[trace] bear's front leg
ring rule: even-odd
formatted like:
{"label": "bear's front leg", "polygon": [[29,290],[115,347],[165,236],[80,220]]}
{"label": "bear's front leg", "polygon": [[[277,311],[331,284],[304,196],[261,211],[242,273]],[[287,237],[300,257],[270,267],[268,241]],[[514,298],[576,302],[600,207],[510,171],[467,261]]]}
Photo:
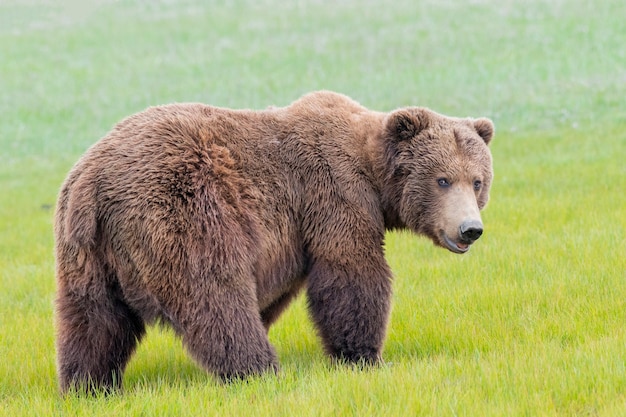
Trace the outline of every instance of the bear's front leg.
{"label": "bear's front leg", "polygon": [[375,253],[365,259],[353,259],[341,261],[316,260],[309,275],[307,292],[309,310],[323,340],[327,352],[337,359],[355,363],[374,364],[382,360],[381,353],[385,337],[390,309],[391,291],[391,274],[382,253]]}

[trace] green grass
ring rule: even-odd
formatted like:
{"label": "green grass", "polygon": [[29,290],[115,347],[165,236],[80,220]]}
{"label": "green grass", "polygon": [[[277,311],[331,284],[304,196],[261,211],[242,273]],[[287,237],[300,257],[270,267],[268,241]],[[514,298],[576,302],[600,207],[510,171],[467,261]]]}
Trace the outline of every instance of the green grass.
{"label": "green grass", "polygon": [[[626,412],[626,95],[626,4],[622,1],[408,1],[235,1],[211,5],[161,0],[156,2],[102,1],[91,7],[74,2],[12,1],[0,3],[0,397],[0,415],[379,415],[512,416],[597,415],[620,416]],[[280,374],[228,385],[218,384],[191,361],[169,329],[152,328],[125,373],[125,394],[92,399],[59,396],[56,384],[53,323],[54,273],[52,218],[56,195],[64,176],[83,151],[123,117],[151,105],[177,101],[200,101],[222,106],[259,108],[286,104],[308,91],[323,88],[344,92],[372,109],[387,110],[406,105],[422,105],[455,116],[491,116],[498,132],[492,146],[496,175],[491,202],[483,216],[486,234],[467,256],[455,256],[405,232],[387,235],[387,256],[395,275],[394,307],[384,354],[389,365],[368,372],[335,366],[324,356],[301,297],[269,333],[283,366]]]}

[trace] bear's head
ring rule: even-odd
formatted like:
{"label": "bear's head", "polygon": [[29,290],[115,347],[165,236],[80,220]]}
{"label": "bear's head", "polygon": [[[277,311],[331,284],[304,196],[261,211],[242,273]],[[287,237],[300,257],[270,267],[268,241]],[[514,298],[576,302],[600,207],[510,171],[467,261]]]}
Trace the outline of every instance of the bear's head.
{"label": "bear's head", "polygon": [[492,160],[488,145],[494,134],[494,124],[487,118],[465,119],[447,117],[424,108],[403,108],[388,114],[385,118],[381,138],[382,152],[378,155],[383,156],[381,169],[384,173],[382,193],[387,228],[408,228],[417,233],[428,236],[436,244],[456,253],[465,253],[482,234],[483,228],[480,212],[488,202],[490,185],[493,177]]}

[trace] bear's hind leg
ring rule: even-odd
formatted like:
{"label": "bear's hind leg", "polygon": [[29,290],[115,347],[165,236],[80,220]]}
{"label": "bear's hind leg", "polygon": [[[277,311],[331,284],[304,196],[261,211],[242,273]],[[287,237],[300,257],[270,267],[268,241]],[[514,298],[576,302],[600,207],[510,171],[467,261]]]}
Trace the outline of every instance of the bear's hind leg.
{"label": "bear's hind leg", "polygon": [[[94,276],[105,272],[92,263],[82,271],[92,269],[92,276],[88,277],[60,269],[58,273],[60,278],[56,301],[58,373],[61,391],[65,393],[69,390],[92,393],[99,392],[108,393],[121,386],[122,373],[138,342],[145,333],[144,321],[121,299],[121,291],[116,281],[110,277]],[[76,282],[89,283],[89,285],[69,285]]]}
{"label": "bear's hind leg", "polygon": [[[226,382],[232,379],[244,378],[250,375],[257,375],[267,371],[277,371],[278,365],[276,354],[270,343],[252,294],[244,294],[231,287],[227,289],[218,289],[211,298],[202,303],[202,308],[198,309],[183,328],[183,341],[190,354],[207,370],[214,373]],[[222,293],[218,298],[215,294]]]}
{"label": "bear's hind leg", "polygon": [[[213,276],[201,276],[193,278],[191,272],[184,278],[177,280],[178,289],[192,298],[175,298],[161,291],[154,291],[158,298],[162,300],[175,329],[182,337],[183,343],[190,354],[203,368],[226,381],[277,370],[278,366],[276,354],[270,343],[257,306],[255,287],[249,284],[250,279],[240,279],[242,275],[230,276],[225,272],[219,281]],[[206,267],[201,269],[215,273],[217,268]],[[233,267],[221,269],[233,271],[239,268]],[[202,288],[196,288],[197,283],[204,283]]]}

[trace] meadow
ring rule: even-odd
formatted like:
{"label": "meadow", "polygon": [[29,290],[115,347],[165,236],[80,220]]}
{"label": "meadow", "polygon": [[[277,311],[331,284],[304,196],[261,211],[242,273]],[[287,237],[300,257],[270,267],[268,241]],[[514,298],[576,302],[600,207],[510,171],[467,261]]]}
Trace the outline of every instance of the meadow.
{"label": "meadow", "polygon": [[[624,416],[626,412],[626,44],[626,1],[532,0],[415,1],[237,0],[222,2],[101,0],[86,5],[78,1],[9,0],[0,2],[0,416],[38,415],[107,416],[111,415],[362,416]],[[433,246],[428,240],[402,231],[387,234],[386,255],[395,275],[393,309],[384,355],[387,365],[365,371],[335,365],[324,355],[301,296],[269,333],[282,365],[281,373],[223,386],[195,365],[169,329],[151,328],[125,373],[123,394],[94,398],[60,397],[56,380],[53,311],[55,289],[52,222],[57,192],[67,172],[83,152],[123,117],[155,104],[196,101],[245,109],[287,104],[308,91],[326,88],[347,94],[369,108],[386,111],[406,105],[421,105],[452,116],[489,116],[496,124],[496,136],[491,146],[496,174],[489,205],[482,215],[486,232],[468,254],[459,256]]]}

